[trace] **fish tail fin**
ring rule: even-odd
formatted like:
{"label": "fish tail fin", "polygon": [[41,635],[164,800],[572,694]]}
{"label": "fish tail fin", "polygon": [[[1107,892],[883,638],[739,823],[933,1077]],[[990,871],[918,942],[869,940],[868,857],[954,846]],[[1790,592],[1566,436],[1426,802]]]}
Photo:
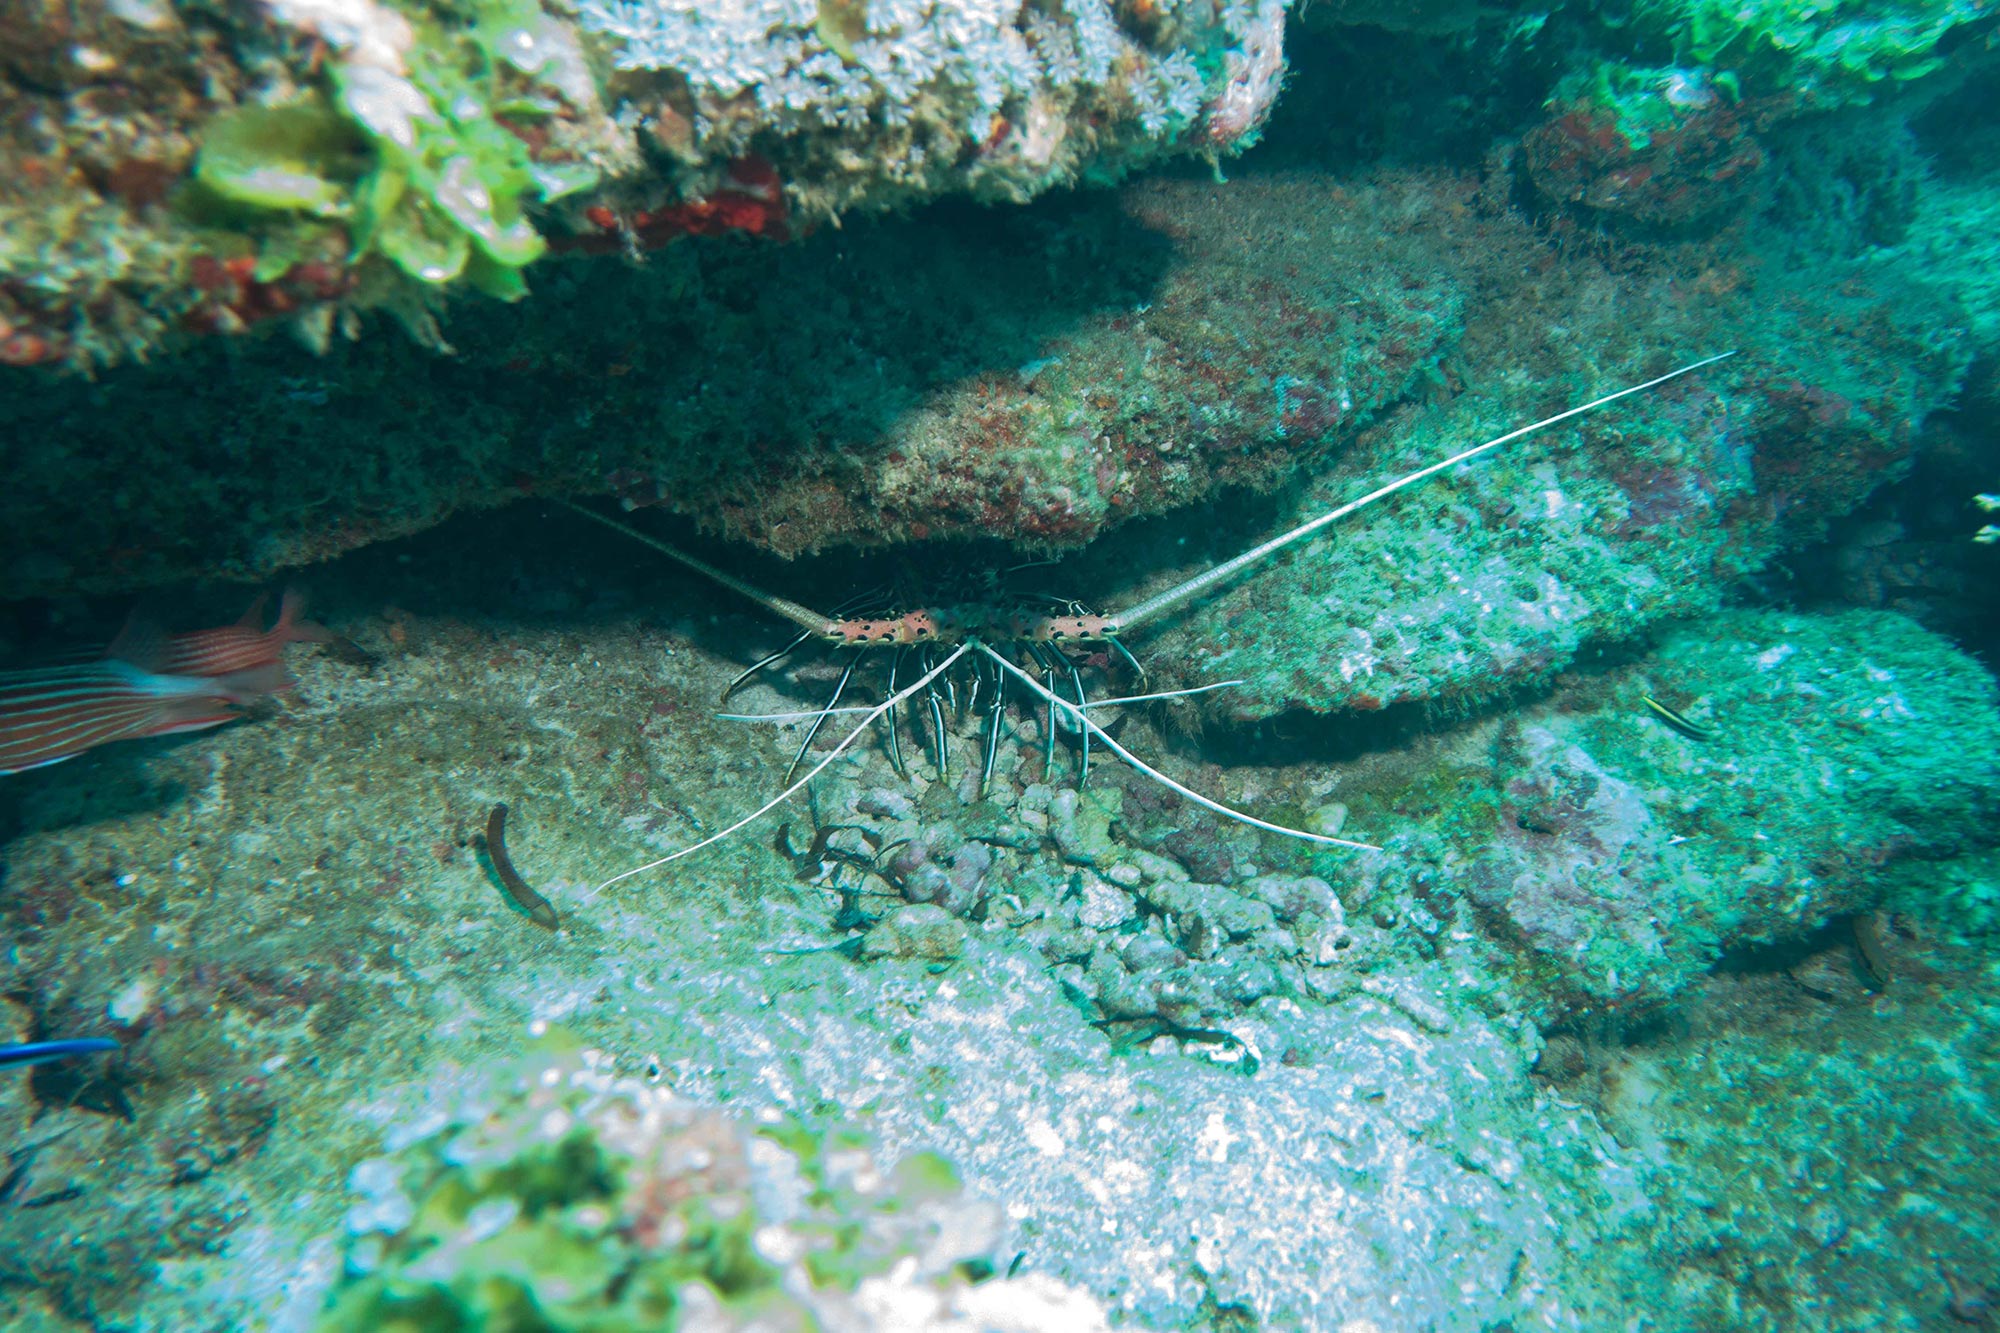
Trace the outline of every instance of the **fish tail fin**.
{"label": "fish tail fin", "polygon": [[332,643],[336,636],[324,626],[302,619],[306,602],[306,596],[296,588],[287,588],[282,596],[278,621],[270,632],[279,644],[295,642]]}

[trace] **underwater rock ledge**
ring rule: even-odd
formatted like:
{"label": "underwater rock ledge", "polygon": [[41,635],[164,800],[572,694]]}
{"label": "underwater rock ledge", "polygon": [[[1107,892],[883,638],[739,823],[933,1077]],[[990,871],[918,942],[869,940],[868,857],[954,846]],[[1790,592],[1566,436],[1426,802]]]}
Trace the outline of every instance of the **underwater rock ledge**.
{"label": "underwater rock ledge", "polygon": [[388,310],[424,341],[440,341],[432,313],[454,289],[515,301],[528,295],[527,270],[551,250],[634,253],[689,235],[789,236],[839,219],[954,195],[1017,202],[1079,179],[1106,181],[1173,153],[1232,154],[1256,140],[1282,77],[1285,7],[1281,0],[1206,0],[1164,8],[1132,2],[1028,9],[791,0],[723,7],[602,0],[545,8],[534,0],[260,0],[240,7],[87,0],[55,16],[27,3],[0,6],[0,368],[51,364],[89,371],[153,355],[194,335],[238,335],[258,325],[286,324],[316,348],[358,331],[363,311]]}
{"label": "underwater rock ledge", "polygon": [[[1288,561],[1299,591],[1281,619],[1338,601],[1380,642],[1424,593],[1374,563],[1442,555],[1463,586],[1430,590],[1445,625],[1465,618],[1471,586],[1515,620],[1526,589],[1556,588],[1528,642],[1503,661],[1471,622],[1444,680],[1423,663],[1372,689],[1339,673],[1313,687],[1211,661],[1256,682],[1236,703],[1246,714],[1444,694],[1487,669],[1546,671],[1585,633],[1623,634],[1659,614],[1699,609],[1719,587],[1853,506],[1907,458],[1925,416],[1954,393],[1964,352],[1934,332],[1949,319],[1927,288],[1849,263],[1704,293],[1673,267],[1616,275],[1582,251],[1552,251],[1518,215],[1483,207],[1479,179],[1408,170],[1358,181],[1305,172],[1213,182],[1161,179],[1018,211],[870,223],[770,253],[728,247],[666,251],[642,269],[578,267],[524,315],[499,308],[455,324],[456,356],[430,360],[380,338],[315,357],[275,344],[204,353],[0,400],[12,486],[0,500],[0,566],[14,595],[123,590],[187,578],[254,579],[525,494],[621,494],[782,554],[971,537],[1073,548],[1147,515],[1194,512],[1193,530],[1158,524],[1116,560],[1129,572],[1186,568],[1190,534],[1217,558],[1270,534],[1207,522],[1189,508],[1234,488],[1270,489],[1307,468],[1318,480],[1290,509],[1302,517],[1470,442],[1700,355],[1739,346],[1736,362],[1583,423],[1583,447],[1541,437],[1375,511]],[[1186,621],[1207,654],[1224,651],[1267,613],[1252,607],[1242,629]],[[1357,585],[1336,590],[1320,566],[1337,555]],[[1296,216],[1330,209],[1342,225],[1303,230]],[[1537,513],[1551,487],[1565,497],[1554,516]],[[1078,590],[1103,607],[1121,590]],[[1823,469],[1830,434],[1844,464]]]}

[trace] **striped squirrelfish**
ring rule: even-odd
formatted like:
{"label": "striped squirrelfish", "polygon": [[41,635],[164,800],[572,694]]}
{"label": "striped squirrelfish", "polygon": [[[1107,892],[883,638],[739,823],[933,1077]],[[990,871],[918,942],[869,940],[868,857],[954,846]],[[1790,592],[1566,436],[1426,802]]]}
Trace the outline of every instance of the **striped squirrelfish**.
{"label": "striped squirrelfish", "polygon": [[303,598],[291,589],[282,596],[279,619],[268,631],[261,627],[266,598],[260,596],[235,625],[170,635],[156,665],[163,675],[225,677],[279,664],[285,646],[299,642],[330,643],[335,636],[322,626],[302,620]]}
{"label": "striped squirrelfish", "polygon": [[141,623],[130,624],[100,659],[0,672],[0,777],[52,764],[108,743],[206,729],[242,718],[242,706],[294,684],[281,662],[282,648],[295,641],[323,641],[330,636],[321,627],[297,621],[299,602],[288,593],[276,627],[261,629],[262,599],[236,625],[167,636]]}
{"label": "striped squirrelfish", "polygon": [[0,777],[52,764],[110,742],[199,730],[242,718],[240,705],[269,691],[269,677],[232,680],[159,674],[114,657],[97,661],[0,673]]}

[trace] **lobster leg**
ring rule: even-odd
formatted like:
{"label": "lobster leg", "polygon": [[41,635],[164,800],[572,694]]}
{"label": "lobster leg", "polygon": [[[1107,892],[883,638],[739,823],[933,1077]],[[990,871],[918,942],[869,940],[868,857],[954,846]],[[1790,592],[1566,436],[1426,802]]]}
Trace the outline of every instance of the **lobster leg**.
{"label": "lobster leg", "polygon": [[[899,777],[908,782],[908,774],[900,750],[898,709],[892,708],[886,715],[888,753],[893,768]],[[896,683],[906,650],[899,646],[894,653],[891,663],[888,682],[888,693],[892,698],[897,694]]]}
{"label": "lobster leg", "polygon": [[[941,781],[949,781],[949,766],[948,739],[944,714],[935,685],[925,689],[924,696],[931,717],[934,765]],[[930,655],[927,650],[924,660],[926,667],[930,667]]]}
{"label": "lobster leg", "polygon": [[[1080,747],[1080,769],[1077,788],[1082,788],[1087,782],[1089,771],[1091,729],[1079,727]],[[1085,687],[1081,675],[1067,656],[1057,652],[1067,670],[1076,691],[1076,701],[1080,709],[1088,704]]]}
{"label": "lobster leg", "polygon": [[[1000,736],[1004,718],[1004,683],[995,673],[986,710],[986,730],[979,790],[982,800],[995,767]],[[982,659],[975,659],[975,684],[993,669]]]}
{"label": "lobster leg", "polygon": [[809,727],[805,736],[787,772],[786,780],[788,784],[808,752],[815,737],[833,711],[838,705],[859,660],[857,656],[849,661],[840,678],[831,697]]}
{"label": "lobster leg", "polygon": [[783,648],[768,655],[743,671],[729,683],[721,693],[719,703],[725,707],[731,695],[746,682],[763,669],[781,662],[815,635],[809,632],[800,634]]}

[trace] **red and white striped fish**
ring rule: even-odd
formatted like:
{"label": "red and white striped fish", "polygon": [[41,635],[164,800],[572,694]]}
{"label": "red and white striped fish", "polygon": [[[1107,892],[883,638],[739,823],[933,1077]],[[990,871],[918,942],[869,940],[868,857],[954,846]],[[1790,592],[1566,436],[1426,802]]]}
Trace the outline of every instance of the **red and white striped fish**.
{"label": "red and white striped fish", "polygon": [[12,774],[68,759],[96,746],[120,740],[165,735],[217,726],[244,716],[238,705],[256,696],[255,689],[234,688],[214,679],[156,674],[117,658],[0,673],[0,775]]}
{"label": "red and white striped fish", "polygon": [[168,637],[156,667],[165,675],[220,677],[280,664],[284,647],[295,642],[329,643],[335,637],[321,625],[300,620],[304,598],[290,589],[283,594],[278,622],[268,631],[261,627],[267,597],[259,597],[235,625],[177,634]]}
{"label": "red and white striped fish", "polygon": [[194,731],[243,718],[242,706],[264,696],[291,688],[293,681],[280,660],[285,646],[295,641],[329,642],[330,632],[297,618],[303,603],[287,592],[275,627],[261,628],[263,598],[235,625],[168,636],[141,621],[131,622],[102,657],[0,673],[0,777],[48,765],[110,742]]}

